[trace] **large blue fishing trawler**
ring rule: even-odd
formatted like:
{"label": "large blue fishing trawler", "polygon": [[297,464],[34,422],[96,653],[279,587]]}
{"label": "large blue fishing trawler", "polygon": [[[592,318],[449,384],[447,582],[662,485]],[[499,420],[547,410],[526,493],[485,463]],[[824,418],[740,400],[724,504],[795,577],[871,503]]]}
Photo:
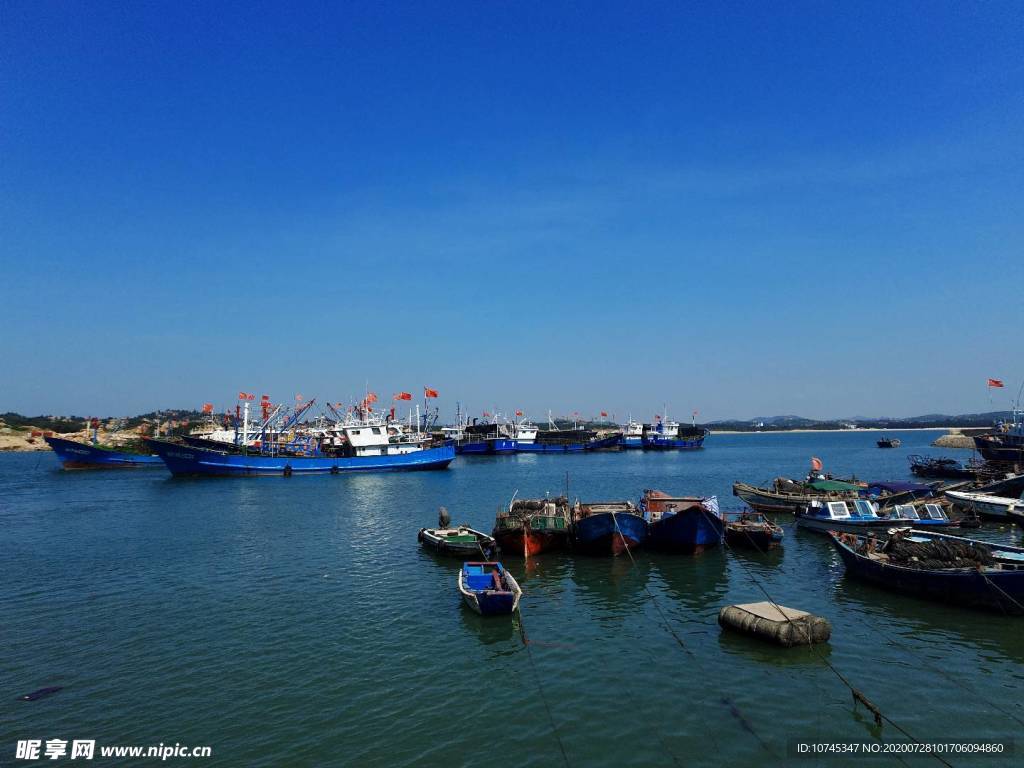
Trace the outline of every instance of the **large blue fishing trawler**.
{"label": "large blue fishing trawler", "polygon": [[549,413],[548,420],[549,424],[547,429],[539,429],[532,427],[532,439],[518,439],[518,452],[537,453],[575,453],[618,448],[622,436],[620,432],[602,436],[596,430],[584,428],[574,423],[571,429],[561,429],[557,426]]}
{"label": "large blue fishing trawler", "polygon": [[658,416],[654,424],[644,425],[641,442],[644,449],[649,450],[693,450],[702,448],[704,441],[708,434],[708,430],[695,424],[688,426],[669,420],[666,412],[663,416]]}
{"label": "large blue fishing trawler", "polygon": [[[326,474],[361,471],[368,472],[445,469],[455,457],[454,443],[450,441],[433,441],[429,434],[404,428],[400,423],[371,413],[365,400],[356,415],[345,417],[333,425],[298,429],[298,419],[312,406],[311,402],[289,417],[276,411],[265,419],[256,432],[261,438],[250,442],[226,443],[218,447],[209,445],[199,446],[180,440],[146,440],[148,444],[174,475],[219,475],[224,476]],[[248,406],[246,402],[241,435],[249,435]]]}

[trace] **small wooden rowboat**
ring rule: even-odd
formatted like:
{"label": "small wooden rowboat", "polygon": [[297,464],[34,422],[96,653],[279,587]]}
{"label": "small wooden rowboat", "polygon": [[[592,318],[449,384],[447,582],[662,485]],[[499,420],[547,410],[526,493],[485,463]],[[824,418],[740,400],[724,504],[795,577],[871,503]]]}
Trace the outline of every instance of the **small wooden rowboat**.
{"label": "small wooden rowboat", "polygon": [[730,511],[722,513],[725,524],[725,536],[727,544],[732,547],[739,547],[755,549],[759,551],[764,551],[781,546],[784,534],[782,527],[770,521],[763,513],[750,510]]}
{"label": "small wooden rowboat", "polygon": [[496,540],[489,535],[466,526],[460,526],[453,528],[421,528],[418,534],[418,539],[422,546],[435,551],[441,554],[460,557],[471,557],[482,556],[486,558],[492,557],[497,550]]}
{"label": "small wooden rowboat", "polygon": [[486,562],[477,561],[464,563],[458,575],[458,589],[466,605],[482,616],[498,615],[510,615],[517,609],[522,591],[514,577],[506,571],[500,562]]}

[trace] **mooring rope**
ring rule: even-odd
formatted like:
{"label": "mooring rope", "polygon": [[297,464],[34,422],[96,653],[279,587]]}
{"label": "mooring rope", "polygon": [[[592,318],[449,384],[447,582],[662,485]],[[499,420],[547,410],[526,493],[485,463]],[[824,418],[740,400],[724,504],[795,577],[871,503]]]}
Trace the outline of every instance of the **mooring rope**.
{"label": "mooring rope", "polygon": [[520,635],[523,644],[526,649],[528,657],[548,720],[553,734],[558,744],[562,758],[566,768],[572,768],[553,716],[536,663],[533,657],[522,616],[521,608],[517,610]]}
{"label": "mooring rope", "polygon": [[[827,668],[831,670],[842,683],[850,690],[855,703],[860,702],[871,712],[877,726],[882,727],[883,721],[889,724],[911,741],[917,744],[923,743],[886,715],[858,689],[826,658],[820,652],[812,642],[809,634],[806,629],[796,624],[774,599],[763,585],[751,571],[737,559],[735,560],[745,572],[748,577],[765,596],[771,605],[781,614],[794,630],[803,635],[807,641],[807,646]],[[948,768],[953,768],[952,764],[947,761],[939,754],[932,752],[928,753]],[[701,510],[714,526],[714,520],[710,512],[702,504]],[[723,529],[722,541],[726,548],[732,551],[725,538]],[[718,518],[719,522],[725,523],[722,518]]]}
{"label": "mooring rope", "polygon": [[[700,665],[700,661],[683,641],[673,628],[667,616],[660,605],[656,597],[644,581],[642,586],[661,617],[663,624],[679,646],[687,655]],[[612,510],[611,514],[615,528],[622,542],[624,549],[629,557],[634,571],[639,570],[635,559],[617,521],[616,513]],[[717,752],[721,753],[721,747],[712,729],[707,728],[707,723],[702,714],[699,715],[704,722],[706,732],[714,744]],[[765,743],[757,733],[753,731],[753,734],[762,747],[774,757],[776,756],[769,746]]]}

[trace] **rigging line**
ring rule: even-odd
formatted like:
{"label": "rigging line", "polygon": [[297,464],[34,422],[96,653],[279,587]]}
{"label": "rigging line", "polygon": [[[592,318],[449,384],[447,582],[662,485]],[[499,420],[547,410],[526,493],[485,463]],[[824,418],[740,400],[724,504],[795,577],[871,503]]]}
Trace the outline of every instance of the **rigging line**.
{"label": "rigging line", "polygon": [[[874,716],[876,724],[881,726],[883,721],[887,723],[916,744],[924,744],[886,715],[860,691],[852,685],[846,677],[827,659],[821,654],[811,641],[810,637],[806,630],[795,624],[792,620],[772,597],[761,583],[745,566],[741,565],[748,577],[795,630],[806,638],[808,647],[812,650],[821,662],[827,666],[850,690],[855,702],[862,702]],[[954,767],[937,753],[931,752],[930,755],[949,768]],[[710,518],[711,513],[702,507],[702,512]],[[730,550],[723,534],[723,542]]]}
{"label": "rigging line", "polygon": [[518,609],[518,621],[521,639],[526,650],[542,702],[544,706],[550,726],[557,742],[566,768],[572,768],[567,753],[555,723],[552,711],[548,702],[537,666],[532,654],[530,644],[522,617],[522,610]]}
{"label": "rigging line", "polygon": [[[685,653],[700,665],[700,661],[696,656],[686,645],[673,628],[667,616],[662,609],[655,596],[644,581],[643,587],[661,617],[665,627]],[[618,524],[616,513],[612,510],[611,514],[616,531],[622,541],[625,550],[630,559],[634,571],[639,571],[638,567],[626,540]],[[706,731],[715,745],[716,751],[721,752],[721,747],[712,729],[707,728],[707,723],[702,712],[700,716],[706,727]],[[774,753],[755,732],[756,738],[763,748],[775,757]]]}

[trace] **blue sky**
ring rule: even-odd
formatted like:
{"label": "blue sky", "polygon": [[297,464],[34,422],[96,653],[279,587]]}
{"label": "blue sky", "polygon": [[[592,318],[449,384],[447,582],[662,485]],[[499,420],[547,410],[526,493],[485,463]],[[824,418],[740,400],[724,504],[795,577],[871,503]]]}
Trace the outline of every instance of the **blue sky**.
{"label": "blue sky", "polygon": [[649,415],[664,403],[680,418],[696,408],[704,419],[793,413],[814,417],[986,411],[988,376],[1007,380],[994,405],[1005,407],[1023,376],[1024,279],[1024,7],[1019,3],[725,3],[4,3],[0,9],[0,258],[6,279],[0,333],[0,411],[120,414],[213,401],[225,408],[240,389],[287,399],[297,392],[338,401],[370,387],[382,394],[435,386],[447,413],[459,398],[468,408]]}

